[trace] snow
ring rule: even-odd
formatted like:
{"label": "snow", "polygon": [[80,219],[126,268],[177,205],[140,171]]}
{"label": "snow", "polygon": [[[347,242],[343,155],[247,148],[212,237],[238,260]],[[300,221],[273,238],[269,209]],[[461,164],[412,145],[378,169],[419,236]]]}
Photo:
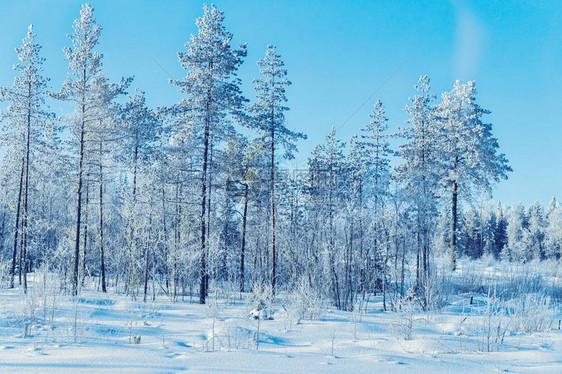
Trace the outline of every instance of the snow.
{"label": "snow", "polygon": [[[451,296],[442,310],[430,312],[404,307],[401,312],[382,312],[382,298],[370,297],[364,313],[339,311],[327,306],[320,317],[314,320],[302,320],[293,311],[287,295],[281,294],[274,305],[269,307],[270,319],[255,319],[250,316],[262,307],[252,302],[251,294],[230,295],[227,299],[209,295],[208,305],[200,305],[187,297],[172,303],[165,295],[159,295],[155,302],[132,301],[127,295],[104,294],[87,288],[76,298],[56,293],[52,276],[48,283],[42,284],[43,274],[36,274],[37,280],[31,275],[29,295],[24,296],[20,288],[0,291],[0,372],[11,373],[68,373],[133,372],[137,373],[210,372],[235,373],[270,373],[279,372],[304,373],[423,372],[428,373],[451,372],[459,373],[510,372],[562,373],[562,331],[558,329],[559,311],[553,309],[548,327],[541,332],[523,333],[517,331],[514,324],[507,324],[504,340],[497,351],[486,352],[480,328],[486,319],[485,312],[489,299],[483,294],[460,294]],[[493,265],[482,263],[478,271],[487,274],[495,273]],[[26,321],[32,321],[25,334]],[[140,337],[140,343],[135,345],[135,337]],[[259,344],[255,341],[259,327]]]}

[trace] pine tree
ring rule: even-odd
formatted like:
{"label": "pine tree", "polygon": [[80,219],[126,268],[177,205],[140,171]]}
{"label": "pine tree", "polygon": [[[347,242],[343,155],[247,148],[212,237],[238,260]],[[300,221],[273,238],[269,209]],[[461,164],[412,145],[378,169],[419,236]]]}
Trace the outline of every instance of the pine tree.
{"label": "pine tree", "polygon": [[366,219],[366,208],[368,197],[367,191],[368,191],[367,185],[370,181],[370,176],[371,172],[370,165],[371,163],[365,150],[365,143],[359,140],[359,138],[355,133],[350,140],[350,149],[348,157],[348,161],[350,178],[350,198],[353,210],[350,216],[350,239],[353,240],[357,236],[358,258],[349,260],[350,264],[357,263],[358,271],[358,281],[357,288],[363,300],[368,288],[366,283],[367,279],[366,271],[369,265],[369,250],[366,250],[364,235]]}
{"label": "pine tree", "polygon": [[507,244],[503,249],[502,256],[505,260],[522,262],[526,262],[528,254],[527,249],[528,223],[526,217],[524,208],[522,204],[518,203],[517,205],[510,208],[507,219],[508,223],[506,231],[507,237]]}
{"label": "pine tree", "polygon": [[490,192],[492,182],[497,182],[501,179],[507,179],[507,174],[511,169],[504,154],[498,153],[499,146],[497,141],[492,135],[492,125],[482,122],[482,116],[491,113],[476,104],[476,89],[474,80],[462,85],[458,80],[454,86],[453,91],[442,93],[442,103],[438,106],[439,116],[439,132],[440,140],[439,145],[440,159],[443,163],[441,170],[441,183],[452,191],[451,220],[451,240],[450,244],[451,264],[452,270],[456,269],[457,243],[457,230],[459,195],[469,197],[474,188]]}
{"label": "pine tree", "polygon": [[529,259],[533,258],[546,259],[545,242],[545,233],[547,225],[543,207],[537,201],[527,209],[526,215],[528,224],[527,247]]}
{"label": "pine tree", "polygon": [[559,259],[562,255],[562,205],[553,197],[549,204],[546,219],[548,223],[545,232],[545,253],[547,257]]}
{"label": "pine tree", "polygon": [[[390,174],[390,156],[392,152],[390,148],[388,129],[388,121],[383,103],[379,99],[375,104],[372,112],[370,115],[371,121],[362,131],[363,146],[365,155],[368,161],[370,182],[372,183],[371,194],[373,198],[373,252],[375,269],[374,273],[380,272],[381,276],[380,282],[382,287],[383,295],[383,309],[386,309],[386,266],[388,257],[388,251],[385,252],[384,257],[380,255],[382,245],[381,241],[382,235],[382,217],[384,210],[384,201],[389,192]],[[377,269],[377,259],[382,258],[382,269]],[[383,247],[388,249],[388,244]],[[378,278],[375,283],[379,283]]]}
{"label": "pine tree", "polygon": [[337,235],[337,227],[336,223],[337,215],[341,210],[347,178],[348,171],[348,167],[344,153],[345,143],[336,138],[336,132],[334,128],[327,136],[324,143],[316,147],[309,162],[310,175],[312,179],[313,193],[316,197],[320,206],[321,214],[327,223],[323,228],[327,242],[325,248],[325,252],[328,259],[328,277],[335,306],[340,310],[342,307],[342,302],[340,284],[340,276],[338,275],[336,258],[338,254],[336,245]]}
{"label": "pine tree", "polygon": [[460,246],[462,249],[462,253],[474,259],[480,258],[483,253],[480,243],[480,233],[481,229],[478,215],[474,209],[470,209],[463,217],[463,222],[458,238]]}
{"label": "pine tree", "polygon": [[400,156],[405,160],[404,164],[400,165],[395,169],[396,175],[408,195],[408,198],[415,210],[417,251],[416,260],[416,285],[418,289],[423,286],[430,275],[429,261],[431,232],[434,224],[434,218],[436,214],[438,190],[438,171],[440,167],[439,157],[437,151],[437,135],[433,103],[434,97],[430,92],[430,79],[426,76],[421,76],[418,82],[414,87],[419,93],[410,99],[410,105],[406,106],[405,110],[410,116],[407,122],[408,126],[402,130],[402,136],[406,139],[406,143],[400,146],[399,151]]}
{"label": "pine tree", "polygon": [[200,267],[199,271],[200,285],[199,295],[200,303],[204,304],[207,291],[206,281],[207,277],[206,260],[208,241],[207,212],[207,203],[209,198],[208,185],[208,172],[210,157],[209,152],[212,147],[213,140],[219,139],[228,132],[230,127],[226,121],[229,114],[239,115],[244,101],[240,88],[240,81],[236,77],[236,72],[242,61],[242,57],[246,56],[246,45],[242,46],[238,49],[231,49],[232,34],[228,32],[223,24],[225,16],[212,4],[210,8],[205,5],[203,17],[197,19],[198,35],[191,35],[191,41],[185,44],[186,52],[179,52],[178,56],[182,67],[187,70],[187,76],[182,80],[169,80],[172,84],[179,87],[179,91],[188,96],[178,105],[188,111],[191,122],[202,135],[203,151],[202,149],[200,223]]}
{"label": "pine tree", "polygon": [[22,46],[16,49],[20,63],[14,65],[14,69],[18,74],[12,86],[0,88],[0,101],[10,101],[6,112],[1,114],[1,119],[8,120],[8,131],[3,140],[13,145],[13,151],[15,156],[21,163],[15,225],[13,250],[10,276],[10,287],[13,289],[16,264],[18,238],[20,234],[20,282],[23,271],[23,278],[24,290],[27,291],[27,280],[26,275],[27,261],[28,230],[30,218],[29,209],[35,203],[30,201],[30,191],[32,163],[36,154],[54,143],[46,142],[49,135],[53,135],[54,128],[53,123],[54,115],[49,112],[45,102],[47,85],[49,80],[41,75],[43,70],[42,66],[45,60],[39,56],[41,46],[35,42],[36,34],[33,33],[33,25],[30,25]]}
{"label": "pine tree", "polygon": [[[104,167],[107,156],[116,147],[109,147],[108,145],[113,143],[121,137],[119,133],[120,127],[117,122],[121,116],[121,109],[114,101],[119,95],[124,94],[131,80],[124,80],[117,84],[111,83],[104,77],[100,74],[92,85],[91,89],[96,107],[92,111],[92,121],[93,125],[89,129],[90,132],[87,137],[96,148],[91,150],[91,154],[90,166],[94,166],[94,170],[89,171],[93,175],[97,172],[98,182],[98,231],[100,263],[100,280],[102,292],[106,292],[104,225],[104,188],[105,184],[104,175]],[[84,258],[83,263],[86,264],[86,239],[87,231],[85,228],[84,233]],[[84,218],[85,222],[87,218],[87,208],[88,198],[86,198],[85,214]],[[88,184],[86,184],[86,195],[88,195]]]}
{"label": "pine tree", "polygon": [[[147,168],[151,160],[155,157],[154,152],[154,148],[158,139],[160,131],[160,122],[155,113],[146,106],[145,92],[137,89],[136,94],[129,99],[125,104],[122,111],[123,126],[120,130],[124,140],[121,144],[120,157],[125,163],[128,169],[132,171],[133,178],[131,191],[130,208],[128,212],[129,237],[129,253],[128,280],[131,281],[134,272],[133,265],[139,260],[133,255],[134,247],[140,247],[135,232],[137,228],[135,219],[140,215],[137,202],[139,173],[147,172]],[[148,270],[148,250],[149,246],[147,242],[143,247],[145,251],[142,257],[145,258],[144,264],[145,286],[144,298],[146,301],[146,277]],[[145,231],[151,230],[148,227]]]}
{"label": "pine tree", "polygon": [[507,236],[507,226],[508,224],[504,213],[504,209],[501,203],[498,203],[495,214],[495,225],[493,233],[493,254],[496,259],[499,258],[503,248],[507,245],[508,241]]}
{"label": "pine tree", "polygon": [[285,106],[287,99],[285,93],[286,87],[291,84],[286,78],[287,73],[280,55],[276,51],[276,46],[268,45],[265,57],[257,63],[260,68],[260,77],[253,80],[257,94],[257,102],[250,107],[250,111],[253,115],[255,120],[253,127],[259,130],[265,148],[269,150],[270,163],[269,168],[270,210],[270,226],[271,238],[270,242],[271,262],[271,286],[275,294],[277,279],[276,228],[275,191],[275,183],[276,149],[281,145],[285,150],[284,158],[292,158],[296,147],[295,143],[299,138],[303,139],[307,138],[304,134],[292,131],[286,127],[284,114],[289,108]]}
{"label": "pine tree", "polygon": [[73,260],[71,275],[72,294],[76,295],[78,291],[78,281],[80,257],[80,241],[81,235],[84,186],[87,182],[86,175],[87,162],[94,150],[92,140],[104,116],[102,108],[114,97],[123,92],[132,80],[123,80],[117,85],[110,85],[103,76],[101,54],[94,50],[99,43],[99,38],[101,31],[101,26],[97,24],[93,13],[94,9],[88,4],[84,4],[80,12],[80,18],[73,23],[74,33],[68,36],[72,43],[72,47],[64,47],[66,59],[69,63],[69,73],[59,92],[52,95],[56,98],[73,103],[76,108],[74,117],[71,122],[72,143],[78,150],[76,204],[76,219]]}

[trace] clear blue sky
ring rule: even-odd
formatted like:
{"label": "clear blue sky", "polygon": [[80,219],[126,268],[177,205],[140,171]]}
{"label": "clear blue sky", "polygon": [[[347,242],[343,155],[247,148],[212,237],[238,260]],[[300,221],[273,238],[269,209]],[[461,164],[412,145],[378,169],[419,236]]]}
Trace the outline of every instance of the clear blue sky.
{"label": "clear blue sky", "polygon": [[[423,74],[429,74],[435,94],[450,89],[456,79],[477,81],[479,105],[492,111],[486,119],[494,125],[494,133],[515,171],[494,190],[494,199],[510,204],[539,202],[546,204],[553,195],[562,199],[562,26],[562,1],[381,1],[297,1],[231,0],[214,2],[225,14],[227,27],[234,35],[234,44],[248,43],[248,56],[240,71],[246,96],[253,98],[251,80],[257,73],[256,61],[261,58],[268,43],[276,44],[286,63],[292,85],[288,91],[290,111],[288,115],[289,127],[308,133],[308,140],[300,142],[298,161],[302,166],[313,146],[321,142],[332,126],[340,126],[406,59],[412,58],[338,133],[345,141],[367,123],[369,111],[377,98],[385,104],[393,128],[404,123],[407,117],[403,109],[418,77]],[[184,74],[177,61],[177,53],[196,29],[195,19],[202,14],[202,1],[99,1],[90,1],[94,7],[97,20],[103,27],[100,50],[104,55],[105,70],[112,79],[135,74],[134,86],[144,89],[152,106],[170,105],[180,97],[175,88],[167,83],[168,75],[154,60],[176,79]],[[67,72],[62,50],[69,42],[65,35],[72,31],[72,21],[78,17],[82,1],[65,0],[41,1],[3,1],[0,16],[0,85],[10,85],[13,79],[12,64],[17,60],[13,48],[19,46],[29,24],[34,23],[46,59],[46,75],[52,78],[51,87],[58,89]],[[61,104],[53,103],[56,110]]]}

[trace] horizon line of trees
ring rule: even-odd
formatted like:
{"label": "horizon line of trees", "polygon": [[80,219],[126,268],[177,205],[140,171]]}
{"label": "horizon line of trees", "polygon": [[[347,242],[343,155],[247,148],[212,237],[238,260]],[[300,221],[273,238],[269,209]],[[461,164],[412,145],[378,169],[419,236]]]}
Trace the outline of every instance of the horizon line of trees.
{"label": "horizon line of trees", "polygon": [[[27,292],[27,274],[45,266],[61,275],[63,289],[76,296],[89,278],[105,293],[109,287],[143,300],[162,292],[173,298],[198,291],[200,303],[204,304],[210,288],[234,284],[241,293],[255,287],[267,287],[273,296],[278,289],[303,285],[330,299],[337,308],[351,310],[357,298],[382,291],[386,310],[386,296],[391,290],[396,300],[410,293],[429,305],[427,290],[435,274],[432,264],[435,253],[447,251],[454,271],[459,254],[476,258],[486,254],[513,261],[525,261],[534,258],[560,257],[562,245],[562,214],[559,202],[553,200],[546,213],[540,205],[493,208],[483,201],[476,210],[475,198],[490,195],[492,184],[506,178],[510,168],[483,116],[490,112],[477,105],[475,82],[456,82],[452,90],[441,94],[440,101],[431,93],[429,77],[421,76],[405,109],[410,117],[403,128],[391,134],[383,103],[378,100],[365,127],[345,144],[333,129],[309,157],[307,171],[284,174],[279,167],[281,160],[294,158],[297,141],[307,136],[288,127],[284,115],[288,109],[285,88],[290,85],[282,58],[272,44],[268,46],[254,83],[256,94],[252,102],[245,98],[237,72],[246,55],[246,45],[232,47],[232,35],[224,27],[224,15],[214,5],[204,7],[204,15],[197,20],[198,33],[191,36],[178,58],[187,75],[181,80],[169,80],[185,97],[169,107],[149,109],[142,89],[129,94],[133,78],[112,82],[104,75],[101,53],[97,49],[101,31],[90,5],[84,3],[64,51],[69,72],[59,91],[50,91],[32,25],[20,49],[13,86],[0,89],[0,100],[9,104],[1,113],[3,146],[7,147],[2,161],[0,207],[0,255],[11,288],[17,280]],[[73,104],[73,113],[51,113],[47,98]],[[392,136],[403,140],[398,149],[392,150],[389,141]],[[392,169],[390,159],[397,155],[403,162]],[[463,211],[461,202],[472,208]]]}

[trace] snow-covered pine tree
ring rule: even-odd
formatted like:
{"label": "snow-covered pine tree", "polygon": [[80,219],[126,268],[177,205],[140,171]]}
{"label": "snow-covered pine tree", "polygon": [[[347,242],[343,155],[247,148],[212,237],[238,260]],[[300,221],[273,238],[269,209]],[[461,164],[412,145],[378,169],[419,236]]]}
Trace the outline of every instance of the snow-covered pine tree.
{"label": "snow-covered pine tree", "polygon": [[492,182],[497,182],[501,179],[507,179],[507,174],[511,169],[504,154],[498,153],[499,146],[497,141],[492,134],[492,125],[482,121],[482,116],[491,112],[480,107],[476,102],[476,88],[474,80],[464,84],[457,80],[452,91],[443,93],[441,102],[438,107],[439,129],[439,158],[442,163],[440,171],[442,185],[446,188],[450,188],[452,193],[451,216],[451,240],[450,244],[451,264],[452,270],[456,269],[457,243],[457,229],[459,196],[464,197],[470,197],[474,188],[490,192]]}
{"label": "snow-covered pine tree", "polygon": [[[386,311],[385,295],[386,293],[386,271],[388,256],[388,245],[382,245],[383,237],[381,228],[382,226],[382,218],[385,207],[385,199],[389,193],[390,175],[390,156],[393,152],[390,148],[388,129],[388,121],[383,103],[379,99],[375,104],[373,110],[370,114],[371,119],[368,125],[362,129],[362,142],[369,169],[369,175],[371,187],[370,194],[373,200],[373,249],[375,282],[379,283],[378,278],[380,278],[383,294],[383,307]],[[380,259],[381,269],[377,269],[377,259]],[[386,249],[383,254],[382,247]]]}
{"label": "snow-covered pine tree", "polygon": [[338,248],[336,244],[337,238],[337,227],[336,223],[337,217],[342,210],[344,195],[348,172],[348,165],[344,153],[345,143],[336,137],[336,132],[334,127],[327,136],[324,143],[316,147],[309,161],[310,177],[314,179],[310,183],[313,187],[312,193],[319,205],[319,211],[322,221],[326,223],[319,228],[324,232],[321,237],[327,238],[326,243],[320,243],[321,247],[327,258],[328,269],[326,270],[334,304],[338,309],[342,309],[341,287],[340,283],[341,277],[338,271]]}
{"label": "snow-covered pine tree", "polygon": [[[144,259],[145,289],[143,297],[146,301],[146,290],[148,266],[148,251],[150,244],[146,243],[142,245],[137,240],[139,228],[136,218],[143,215],[137,202],[139,173],[147,174],[147,169],[154,157],[154,148],[157,143],[160,132],[160,121],[157,116],[146,104],[145,93],[141,90],[137,89],[135,94],[125,103],[122,109],[122,118],[123,123],[120,130],[123,140],[120,144],[119,159],[123,160],[127,170],[132,172],[132,183],[130,197],[127,201],[128,208],[125,215],[128,220],[128,245],[129,253],[128,278],[129,283],[137,272],[134,265],[141,262],[140,256]],[[143,226],[143,237],[147,237],[146,233],[152,228]],[[139,255],[134,253],[137,248],[143,248],[145,252]],[[142,212],[147,208],[145,204]]]}
{"label": "snow-covered pine tree", "polygon": [[80,246],[83,206],[83,196],[86,179],[87,162],[94,151],[92,138],[100,124],[100,116],[104,116],[102,107],[110,101],[108,95],[113,97],[123,92],[130,82],[130,79],[121,81],[121,83],[106,90],[109,86],[103,76],[102,67],[102,54],[94,50],[99,43],[99,38],[101,31],[101,26],[97,24],[93,13],[94,9],[88,4],[84,4],[80,12],[80,18],[76,19],[73,26],[74,33],[68,35],[73,47],[64,47],[65,58],[69,63],[69,73],[59,92],[53,94],[54,98],[75,104],[75,113],[70,122],[71,143],[77,150],[76,220],[73,257],[72,262],[71,280],[72,294],[76,295],[78,291],[78,284],[80,253]]}
{"label": "snow-covered pine tree", "polygon": [[[102,292],[106,292],[106,282],[104,228],[104,206],[105,172],[104,167],[108,154],[117,155],[111,151],[118,147],[109,147],[110,144],[114,144],[121,138],[119,122],[121,115],[121,107],[115,103],[115,99],[120,95],[124,94],[132,79],[124,80],[118,83],[111,83],[100,73],[94,81],[91,87],[93,103],[96,108],[91,110],[97,112],[92,114],[92,125],[88,130],[92,132],[87,137],[95,148],[92,152],[90,164],[95,169],[90,171],[95,176],[97,172],[98,184],[98,250],[100,257],[100,280]],[[84,241],[84,258],[83,263],[86,264],[86,239]],[[84,229],[84,234],[85,238],[88,232]],[[87,204],[84,211],[87,212]],[[87,216],[83,217],[86,221]]]}
{"label": "snow-covered pine tree", "polygon": [[562,255],[562,205],[553,197],[549,204],[546,217],[548,223],[545,232],[545,249],[547,257],[559,259]]}
{"label": "snow-covered pine tree", "polygon": [[47,147],[55,145],[50,138],[54,135],[54,114],[50,113],[45,103],[47,85],[50,79],[42,77],[44,58],[39,56],[41,46],[35,42],[36,34],[33,33],[33,25],[30,25],[22,46],[15,49],[20,63],[14,65],[14,69],[18,74],[14,80],[12,87],[0,87],[0,101],[6,101],[10,103],[6,111],[0,114],[0,119],[7,121],[3,141],[12,145],[12,150],[5,156],[13,158],[21,165],[19,169],[19,184],[15,218],[13,251],[10,272],[10,287],[14,288],[14,281],[18,243],[18,234],[20,244],[19,265],[20,281],[23,272],[23,280],[24,290],[27,291],[27,280],[26,276],[27,262],[28,231],[30,218],[30,209],[35,203],[30,201],[33,167],[32,163],[36,163],[35,156]]}
{"label": "snow-covered pine tree", "polygon": [[507,227],[508,223],[504,212],[505,210],[502,204],[498,202],[494,215],[495,219],[495,224],[493,230],[493,251],[492,253],[496,259],[498,259],[503,249],[508,243],[507,232]]}
{"label": "snow-covered pine tree", "polygon": [[259,130],[261,140],[269,151],[270,163],[269,167],[270,211],[270,221],[271,285],[275,294],[277,279],[277,260],[275,236],[276,232],[275,224],[276,220],[275,201],[275,184],[276,148],[283,147],[285,151],[284,157],[291,159],[296,148],[295,142],[299,139],[307,139],[304,134],[290,130],[286,125],[284,112],[289,109],[285,104],[287,100],[285,93],[286,87],[292,83],[286,79],[287,73],[284,64],[274,45],[268,45],[264,59],[260,59],[257,63],[260,68],[260,77],[255,79],[256,101],[249,109],[254,119],[253,126]]}
{"label": "snow-covered pine tree", "polygon": [[481,229],[480,225],[481,223],[477,213],[474,209],[470,209],[463,216],[462,226],[458,234],[458,240],[463,254],[474,259],[481,257],[483,253],[480,243],[480,233]]}
{"label": "snow-covered pine tree", "polygon": [[525,262],[527,258],[527,241],[528,233],[527,229],[528,225],[524,207],[520,202],[518,204],[510,208],[508,212],[507,221],[508,222],[506,231],[507,237],[507,243],[502,252],[502,259],[512,261]]}
{"label": "snow-covered pine tree", "polygon": [[529,259],[538,258],[542,260],[546,258],[545,242],[545,234],[547,223],[543,207],[537,200],[535,203],[528,207],[526,214],[528,223],[527,247]]}
{"label": "snow-covered pine tree", "polygon": [[200,280],[199,301],[204,305],[207,291],[207,282],[206,256],[208,241],[207,213],[208,189],[208,169],[210,157],[209,153],[213,140],[220,139],[222,135],[228,132],[230,126],[226,119],[228,115],[239,115],[245,100],[242,95],[240,88],[240,81],[236,76],[236,72],[246,54],[245,44],[238,49],[231,48],[232,34],[227,31],[224,25],[224,14],[213,5],[209,7],[204,5],[204,15],[196,21],[199,33],[191,36],[191,40],[185,44],[186,52],[179,52],[178,56],[182,67],[187,70],[186,78],[179,80],[170,80],[171,84],[179,87],[179,91],[187,95],[180,104],[189,114],[192,124],[201,137],[203,145],[202,154],[201,179],[200,226],[200,263],[199,276]]}
{"label": "snow-covered pine tree", "polygon": [[[358,249],[354,251],[351,247],[349,255],[354,257],[349,259],[349,263],[356,268],[354,274],[357,278],[356,290],[361,294],[363,300],[368,289],[367,280],[371,278],[367,272],[371,262],[369,258],[370,254],[369,247],[365,245],[364,235],[366,220],[366,209],[368,198],[368,185],[370,181],[370,161],[365,151],[365,146],[364,142],[360,141],[358,135],[354,134],[350,140],[350,148],[348,158],[350,181],[350,203],[351,207],[350,222],[350,239]],[[376,288],[376,281],[371,285]],[[357,251],[357,257],[353,254]],[[376,275],[374,271],[373,276]]]}
{"label": "snow-covered pine tree", "polygon": [[137,89],[135,94],[123,105],[123,124],[121,131],[124,138],[121,143],[121,158],[124,159],[128,169],[132,170],[133,178],[133,183],[131,195],[134,202],[136,200],[137,174],[144,169],[144,168],[154,155],[154,151],[160,132],[160,122],[156,114],[153,110],[149,109],[146,104],[145,92],[139,89]]}
{"label": "snow-covered pine tree", "polygon": [[432,102],[435,97],[430,92],[430,79],[426,76],[421,76],[418,82],[414,87],[418,94],[409,99],[411,104],[406,106],[405,110],[410,116],[407,122],[408,126],[401,130],[401,135],[407,141],[399,147],[399,155],[405,160],[404,164],[398,165],[395,169],[396,176],[402,185],[415,212],[417,250],[416,261],[416,286],[420,292],[430,274],[430,253],[431,233],[434,227],[434,220],[437,210],[437,194],[438,173],[440,162],[437,152],[437,135],[435,125],[434,109]]}
{"label": "snow-covered pine tree", "polygon": [[[237,136],[230,139],[227,143],[222,164],[227,174],[225,194],[229,195],[241,215],[240,230],[240,248],[237,274],[240,292],[245,292],[246,274],[246,262],[249,232],[249,227],[248,223],[250,212],[249,208],[251,204],[255,204],[262,190],[262,177],[259,172],[264,173],[267,166],[267,162],[266,155],[261,143],[256,141],[250,141],[243,136]],[[254,231],[257,229],[253,227]]]}

